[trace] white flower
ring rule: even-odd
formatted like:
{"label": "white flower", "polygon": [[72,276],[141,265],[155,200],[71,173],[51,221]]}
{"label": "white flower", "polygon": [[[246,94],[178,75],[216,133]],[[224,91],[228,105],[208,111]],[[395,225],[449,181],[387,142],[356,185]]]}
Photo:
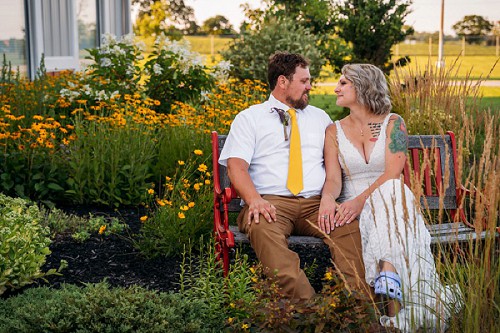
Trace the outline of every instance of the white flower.
{"label": "white flower", "polygon": [[103,90],[102,90],[97,93],[96,99],[100,101],[103,100],[107,100],[108,98],[108,96],[107,96],[105,91]]}
{"label": "white flower", "polygon": [[113,47],[113,51],[115,54],[124,55],[125,55],[125,52],[120,46],[116,45]]}
{"label": "white flower", "polygon": [[122,36],[121,41],[126,44],[129,45],[133,45],[134,43],[134,34],[129,34]]}
{"label": "white flower", "polygon": [[210,94],[212,94],[208,91],[201,91],[200,95],[201,93],[200,100],[203,101],[208,101],[210,98]]}
{"label": "white flower", "polygon": [[153,67],[153,70],[156,75],[161,75],[163,71],[162,66],[157,63],[155,63]]}
{"label": "white flower", "polygon": [[101,46],[105,46],[116,42],[116,37],[114,35],[107,33],[103,34],[102,37],[101,42],[102,40]]}
{"label": "white flower", "polygon": [[229,71],[232,66],[232,64],[228,61],[220,61],[214,68],[214,72],[210,74],[218,81],[221,82],[226,82],[229,78]]}
{"label": "white flower", "polygon": [[226,71],[226,72],[230,70],[233,65],[229,62],[231,61],[224,61],[224,60],[217,63],[218,64],[214,67],[218,70],[222,71]]}
{"label": "white flower", "polygon": [[112,64],[111,60],[108,58],[102,58],[100,62],[100,65],[103,67],[110,67]]}
{"label": "white flower", "polygon": [[119,95],[119,91],[115,91],[111,93],[110,98],[110,99],[115,97],[115,96]]}

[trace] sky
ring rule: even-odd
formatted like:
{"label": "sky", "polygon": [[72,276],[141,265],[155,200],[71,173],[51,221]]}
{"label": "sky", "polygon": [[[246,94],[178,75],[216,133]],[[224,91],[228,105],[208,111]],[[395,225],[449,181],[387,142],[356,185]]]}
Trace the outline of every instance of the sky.
{"label": "sky", "polygon": [[[465,15],[479,15],[484,17],[490,21],[500,21],[500,0],[445,0],[444,29],[444,33],[450,35],[454,35],[452,25],[461,20]],[[196,18],[199,25],[208,18],[218,15],[224,15],[237,29],[244,18],[240,4],[249,3],[251,8],[257,8],[262,5],[260,0],[185,0],[185,4],[190,6],[194,9]],[[440,26],[441,0],[414,0],[411,7],[413,12],[407,16],[406,24],[412,25],[417,32],[431,32],[438,31]]]}

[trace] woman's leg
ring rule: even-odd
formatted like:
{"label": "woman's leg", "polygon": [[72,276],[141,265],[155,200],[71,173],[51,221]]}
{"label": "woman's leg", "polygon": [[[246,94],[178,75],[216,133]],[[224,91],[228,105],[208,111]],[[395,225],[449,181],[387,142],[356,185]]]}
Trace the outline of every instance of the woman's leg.
{"label": "woman's leg", "polygon": [[[392,298],[388,298],[387,301],[387,315],[391,317],[393,317],[397,314],[398,314],[401,308],[401,306],[400,302],[396,299]],[[389,262],[385,261],[381,261],[380,264],[380,272],[391,272],[396,274],[398,273],[393,265]]]}

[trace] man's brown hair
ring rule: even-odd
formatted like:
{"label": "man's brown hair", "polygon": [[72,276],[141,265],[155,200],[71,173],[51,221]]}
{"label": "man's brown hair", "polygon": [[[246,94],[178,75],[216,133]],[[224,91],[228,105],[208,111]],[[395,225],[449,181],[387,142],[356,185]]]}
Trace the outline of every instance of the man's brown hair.
{"label": "man's brown hair", "polygon": [[291,53],[279,51],[270,56],[268,66],[268,81],[271,92],[276,86],[278,77],[281,75],[285,76],[287,79],[291,81],[295,72],[297,66],[304,68],[309,67],[309,62],[306,58],[299,54],[295,54]]}

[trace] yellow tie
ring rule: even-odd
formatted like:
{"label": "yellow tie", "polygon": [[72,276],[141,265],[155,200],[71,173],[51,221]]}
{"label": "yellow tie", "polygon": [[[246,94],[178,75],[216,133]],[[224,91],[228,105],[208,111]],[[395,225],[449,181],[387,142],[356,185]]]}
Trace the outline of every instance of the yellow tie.
{"label": "yellow tie", "polygon": [[288,173],[287,188],[296,196],[303,188],[303,177],[302,162],[301,147],[300,134],[297,121],[296,114],[296,110],[290,109],[288,112],[290,116],[291,122],[290,149],[289,166]]}

